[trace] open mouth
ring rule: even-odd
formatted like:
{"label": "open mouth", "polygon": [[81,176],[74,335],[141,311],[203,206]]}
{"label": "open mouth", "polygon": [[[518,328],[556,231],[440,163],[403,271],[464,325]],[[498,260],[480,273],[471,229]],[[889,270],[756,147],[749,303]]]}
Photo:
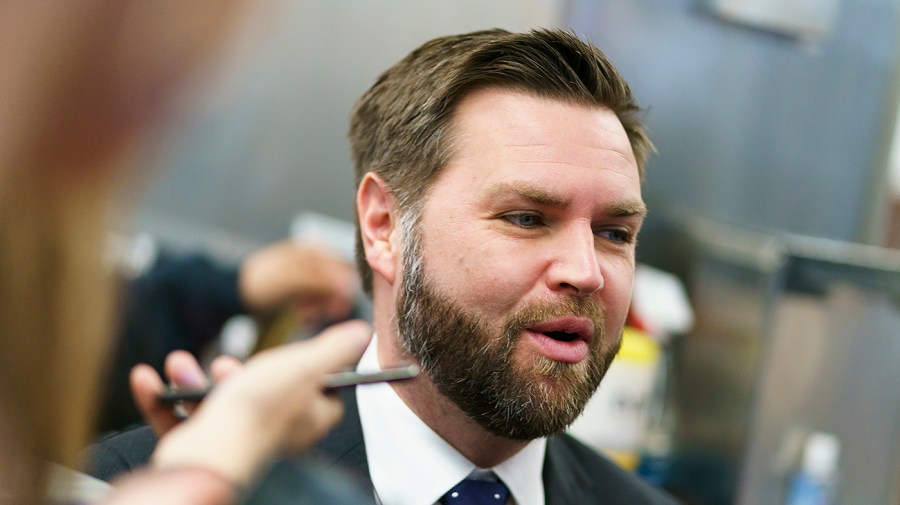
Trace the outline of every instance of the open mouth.
{"label": "open mouth", "polygon": [[551,331],[542,333],[555,340],[565,342],[571,342],[579,338],[578,333],[569,332],[563,331]]}
{"label": "open mouth", "polygon": [[594,325],[591,319],[584,317],[567,316],[540,322],[525,329],[533,336],[531,341],[541,353],[546,357],[559,362],[577,363],[585,359],[590,352],[590,344],[594,338]]}
{"label": "open mouth", "polygon": [[589,342],[593,339],[594,325],[590,319],[578,317],[565,317],[539,323],[527,328],[529,331],[542,334],[553,340],[561,342],[569,343],[581,340]]}

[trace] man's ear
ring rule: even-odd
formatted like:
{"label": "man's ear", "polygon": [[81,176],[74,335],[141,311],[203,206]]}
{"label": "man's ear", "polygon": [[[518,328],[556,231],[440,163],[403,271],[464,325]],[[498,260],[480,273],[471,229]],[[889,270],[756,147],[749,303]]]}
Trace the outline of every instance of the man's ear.
{"label": "man's ear", "polygon": [[392,285],[395,281],[399,256],[399,243],[394,231],[398,232],[396,219],[397,213],[395,200],[383,179],[373,172],[368,172],[363,178],[359,185],[356,202],[361,236],[367,262],[375,274],[379,275],[385,279]]}

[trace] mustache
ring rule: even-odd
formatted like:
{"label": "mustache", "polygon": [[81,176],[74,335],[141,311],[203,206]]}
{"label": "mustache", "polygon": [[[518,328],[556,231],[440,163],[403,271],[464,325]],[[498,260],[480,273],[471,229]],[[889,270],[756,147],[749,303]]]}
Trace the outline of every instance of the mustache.
{"label": "mustache", "polygon": [[583,317],[588,318],[593,322],[594,330],[594,342],[599,342],[605,331],[605,315],[603,311],[595,300],[586,298],[563,298],[558,300],[544,300],[531,302],[519,309],[509,317],[504,325],[505,333],[512,339],[516,338],[527,328],[546,320],[568,316]]}

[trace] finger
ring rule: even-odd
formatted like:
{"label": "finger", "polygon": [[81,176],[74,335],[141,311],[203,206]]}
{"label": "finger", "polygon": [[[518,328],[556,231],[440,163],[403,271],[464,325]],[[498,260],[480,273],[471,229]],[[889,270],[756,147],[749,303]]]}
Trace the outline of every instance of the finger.
{"label": "finger", "polygon": [[171,352],[166,358],[164,369],[169,382],[178,388],[183,390],[194,389],[202,389],[208,386],[208,381],[202,369],[194,356],[186,351],[179,350]]}
{"label": "finger", "polygon": [[[205,389],[208,385],[208,381],[202,369],[194,356],[188,352],[180,350],[171,352],[166,358],[164,368],[168,380],[176,389],[185,390]],[[192,414],[196,407],[196,404],[185,402],[183,407],[187,414]]]}
{"label": "finger", "polygon": [[139,364],[132,368],[129,380],[135,402],[145,421],[151,426],[159,438],[177,425],[180,421],[170,408],[160,405],[157,401],[157,396],[165,389],[161,378],[153,368],[147,365]]}
{"label": "finger", "polygon": [[371,338],[371,327],[363,321],[355,320],[333,325],[318,335],[302,342],[282,346],[285,352],[279,353],[278,360],[286,367],[290,367],[298,371],[303,370],[307,373],[322,374],[340,369],[357,363]]}
{"label": "finger", "polygon": [[243,365],[238,359],[233,356],[227,355],[223,355],[215,358],[210,365],[210,373],[215,383],[221,383],[229,377],[243,369]]}

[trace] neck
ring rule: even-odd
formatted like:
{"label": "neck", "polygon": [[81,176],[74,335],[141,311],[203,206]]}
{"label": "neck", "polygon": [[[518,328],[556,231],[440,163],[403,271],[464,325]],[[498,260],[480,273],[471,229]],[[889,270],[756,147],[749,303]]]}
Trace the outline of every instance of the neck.
{"label": "neck", "polygon": [[[489,468],[501,463],[516,454],[527,445],[530,441],[515,440],[493,434],[484,428],[465,413],[454,403],[439,392],[429,378],[424,374],[414,380],[393,383],[392,387],[399,396],[421,420],[471,462],[480,468]],[[378,358],[383,367],[410,361],[408,355],[402,350],[394,333],[388,328],[377,328],[378,336]]]}

